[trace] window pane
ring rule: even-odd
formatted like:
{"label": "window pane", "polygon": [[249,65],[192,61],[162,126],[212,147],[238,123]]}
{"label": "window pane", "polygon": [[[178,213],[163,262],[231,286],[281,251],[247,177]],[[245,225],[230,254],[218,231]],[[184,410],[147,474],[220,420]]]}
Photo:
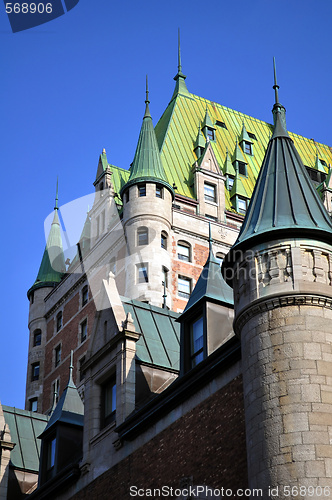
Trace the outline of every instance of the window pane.
{"label": "window pane", "polygon": [[59,331],[61,329],[62,325],[62,312],[59,312],[57,316],[57,331]]}
{"label": "window pane", "polygon": [[202,316],[191,325],[191,332],[190,330],[191,336],[191,361],[192,367],[197,365],[201,361],[203,360],[204,354],[203,349],[204,345],[203,326],[204,325],[203,321],[203,317]]}
{"label": "window pane", "polygon": [[238,162],[239,172],[240,174],[245,176],[247,175],[246,168],[246,164],[242,162]]}
{"label": "window pane", "polygon": [[48,470],[54,467],[55,463],[55,454],[56,444],[56,440],[55,438],[50,442],[48,444],[48,449],[47,466],[47,470]]}
{"label": "window pane", "polygon": [[250,154],[251,156],[252,152],[252,148],[251,143],[245,142],[244,143],[244,149],[245,153]]}
{"label": "window pane", "polygon": [[166,234],[162,233],[161,234],[161,248],[167,249],[167,238]]}
{"label": "window pane", "polygon": [[246,213],[246,201],[242,199],[238,199],[238,209],[239,213],[244,214]]}
{"label": "window pane", "polygon": [[180,278],[179,276],[178,281],[178,295],[185,298],[189,298],[191,291],[191,280],[187,278]]}
{"label": "window pane", "polygon": [[146,196],[146,185],[144,184],[138,186],[138,196],[141,197]]}
{"label": "window pane", "polygon": [[216,191],[215,186],[208,184],[204,184],[204,197],[206,201],[215,202],[216,200]]}
{"label": "window pane", "polygon": [[214,130],[210,128],[207,128],[207,135],[210,140],[214,140]]}
{"label": "window pane", "polygon": [[87,336],[87,322],[86,320],[82,322],[81,327],[81,342],[84,342],[86,340]]}
{"label": "window pane", "polygon": [[82,306],[84,306],[88,301],[88,287],[87,285],[83,287],[82,292]]}
{"label": "window pane", "polygon": [[162,186],[158,185],[156,185],[156,197],[161,198],[162,198]]}
{"label": "window pane", "polygon": [[37,346],[41,345],[41,332],[40,330],[36,330],[34,333],[34,346]]}
{"label": "window pane", "polygon": [[228,177],[228,190],[230,191],[232,188],[234,183],[234,179],[230,177]]}
{"label": "window pane", "polygon": [[33,412],[37,412],[37,408],[38,400],[36,399],[34,399],[30,401],[30,410]]}
{"label": "window pane", "polygon": [[39,363],[36,363],[32,365],[32,381],[38,380],[39,378],[39,373],[40,367]]}
{"label": "window pane", "polygon": [[138,268],[138,282],[141,283],[148,282],[148,275],[147,268],[144,266]]}
{"label": "window pane", "polygon": [[138,245],[147,245],[148,243],[148,231],[145,227],[144,229],[138,229]]}
{"label": "window pane", "polygon": [[190,248],[181,244],[178,244],[178,259],[185,261],[189,261],[190,259]]}

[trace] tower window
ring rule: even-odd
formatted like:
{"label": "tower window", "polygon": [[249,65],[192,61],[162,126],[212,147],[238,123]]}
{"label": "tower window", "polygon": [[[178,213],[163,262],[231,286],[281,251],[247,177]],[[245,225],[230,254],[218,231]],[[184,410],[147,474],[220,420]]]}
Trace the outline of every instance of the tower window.
{"label": "tower window", "polygon": [[203,321],[203,317],[201,317],[191,324],[190,329],[190,343],[191,363],[191,367],[193,367],[203,360],[204,356],[203,347],[204,349],[204,335],[203,328],[204,324]]}
{"label": "tower window", "polygon": [[33,363],[32,365],[31,380],[34,381],[39,380],[40,367],[40,363],[38,361],[37,363]]}
{"label": "tower window", "polygon": [[163,230],[161,233],[161,248],[165,249],[166,251],[167,247],[167,235]]}
{"label": "tower window", "polygon": [[80,327],[81,333],[81,343],[82,343],[86,340],[87,336],[87,321],[86,319],[81,323]]}
{"label": "tower window", "polygon": [[85,285],[82,290],[82,307],[86,305],[88,301],[88,285]]}
{"label": "tower window", "polygon": [[163,198],[163,188],[162,186],[157,184],[156,187],[156,197],[161,198]]}
{"label": "tower window", "polygon": [[38,404],[38,398],[35,398],[30,400],[30,411],[33,412],[37,412]]}
{"label": "tower window", "polygon": [[243,142],[244,148],[244,152],[247,154],[252,155],[252,147],[251,143],[245,141]]}
{"label": "tower window", "polygon": [[184,298],[187,299],[190,297],[191,291],[191,279],[186,277],[180,276],[178,278],[178,294],[179,296]]}
{"label": "tower window", "polygon": [[34,331],[34,341],[33,345],[36,346],[40,346],[41,344],[41,338],[42,334],[40,329],[38,329]]}
{"label": "tower window", "polygon": [[56,328],[57,332],[62,328],[63,320],[62,311],[61,311],[57,314],[56,319]]}
{"label": "tower window", "polygon": [[182,242],[178,242],[177,249],[177,251],[178,259],[183,261],[190,262],[190,245],[186,242],[180,241]]}
{"label": "tower window", "polygon": [[140,246],[147,245],[148,243],[148,229],[144,227],[140,228],[139,228],[137,232],[137,245]]}
{"label": "tower window", "polygon": [[216,201],[216,187],[217,186],[206,183],[204,183],[204,195],[205,201],[211,202],[215,203]]}
{"label": "tower window", "polygon": [[239,160],[238,164],[239,172],[241,175],[247,176],[247,172],[246,165],[244,162],[240,162]]}
{"label": "tower window", "polygon": [[144,283],[148,282],[148,274],[147,265],[145,264],[140,264],[138,267],[138,283]]}
{"label": "tower window", "polygon": [[56,367],[60,364],[61,360],[61,344],[59,344],[55,349],[55,367]]}
{"label": "tower window", "polygon": [[146,184],[139,184],[138,187],[138,195],[139,197],[143,197],[146,196]]}
{"label": "tower window", "polygon": [[102,388],[102,408],[101,423],[101,427],[105,427],[115,420],[116,406],[116,380],[114,375]]}

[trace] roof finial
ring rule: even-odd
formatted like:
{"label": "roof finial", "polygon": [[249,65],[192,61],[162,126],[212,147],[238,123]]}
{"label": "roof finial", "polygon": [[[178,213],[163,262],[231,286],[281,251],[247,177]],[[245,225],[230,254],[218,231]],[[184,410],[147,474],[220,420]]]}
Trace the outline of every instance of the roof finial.
{"label": "roof finial", "polygon": [[58,210],[58,175],[57,177],[56,192],[55,205],[54,210]]}
{"label": "roof finial", "polygon": [[144,118],[147,117],[151,117],[150,111],[149,108],[149,104],[150,102],[148,96],[149,92],[148,87],[148,75],[146,75],[146,97],[145,102],[146,106]]}
{"label": "roof finial", "polygon": [[277,81],[276,68],[275,57],[273,57],[274,75],[274,84],[273,88],[275,91],[275,104],[279,103],[278,90],[280,88],[278,84],[277,85]]}
{"label": "roof finial", "polygon": [[212,246],[212,235],[211,222],[209,222],[209,251],[211,256],[213,251]]}
{"label": "roof finial", "polygon": [[181,54],[180,41],[180,28],[178,28],[178,73],[182,73]]}
{"label": "roof finial", "polygon": [[70,385],[70,383],[73,383],[73,368],[74,370],[73,361],[73,350],[71,350],[70,360],[69,375],[69,380],[68,385]]}

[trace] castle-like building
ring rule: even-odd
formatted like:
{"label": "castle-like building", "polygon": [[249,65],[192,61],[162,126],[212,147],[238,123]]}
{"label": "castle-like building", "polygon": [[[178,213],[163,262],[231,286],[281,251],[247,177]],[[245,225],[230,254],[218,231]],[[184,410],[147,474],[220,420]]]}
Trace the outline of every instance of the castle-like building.
{"label": "castle-like building", "polygon": [[[34,499],[128,498],[137,496],[157,498],[162,487],[173,488],[172,498],[190,498],[190,487],[199,494],[195,498],[222,498],[222,487],[236,497],[253,495],[262,498],[314,498],[332,493],[332,249],[331,240],[332,148],[287,131],[285,108],[280,104],[276,76],[272,125],[190,93],[182,70],[180,52],[173,96],[154,129],[147,86],[145,110],[134,159],[129,171],[109,164],[105,150],[100,155],[94,185],[94,203],[86,218],[74,257],[64,253],[57,195],[49,236],[36,281],[29,290],[29,350],[26,391],[26,409],[16,420],[25,418],[42,425],[39,470],[22,466],[29,474],[29,489],[16,464],[12,410],[5,406],[0,414],[7,436],[0,439],[8,461],[3,468],[3,485],[16,483]],[[0,498],[12,499],[11,486],[3,487]]]}

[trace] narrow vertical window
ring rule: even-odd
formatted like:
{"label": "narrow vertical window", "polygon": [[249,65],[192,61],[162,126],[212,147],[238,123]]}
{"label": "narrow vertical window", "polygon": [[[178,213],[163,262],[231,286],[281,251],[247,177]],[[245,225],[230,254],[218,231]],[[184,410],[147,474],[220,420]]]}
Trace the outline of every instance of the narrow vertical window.
{"label": "narrow vertical window", "polygon": [[82,307],[86,305],[88,301],[88,295],[89,291],[88,289],[88,285],[85,285],[82,290]]}
{"label": "narrow vertical window", "polygon": [[191,292],[191,279],[186,277],[180,276],[178,278],[178,295],[186,299],[189,299]]}
{"label": "narrow vertical window", "polygon": [[56,318],[56,327],[57,333],[62,327],[63,321],[63,317],[62,312],[61,310],[57,315]]}
{"label": "narrow vertical window", "polygon": [[40,363],[38,362],[32,364],[31,379],[33,381],[39,380],[40,367]]}
{"label": "narrow vertical window", "polygon": [[55,461],[56,445],[56,439],[54,436],[54,438],[50,440],[47,444],[47,456],[46,471],[46,475],[47,479],[50,479],[54,474]]}
{"label": "narrow vertical window", "polygon": [[146,184],[139,184],[138,187],[138,196],[141,197],[145,197],[146,195]]}
{"label": "narrow vertical window", "polygon": [[165,249],[166,251],[167,247],[167,235],[163,230],[161,233],[161,248]]}
{"label": "narrow vertical window", "polygon": [[163,188],[162,186],[157,184],[156,187],[156,197],[161,198],[163,198]]}
{"label": "narrow vertical window", "polygon": [[81,331],[81,343],[82,343],[86,340],[87,336],[87,320],[85,320],[81,323],[80,327]]}
{"label": "narrow vertical window", "polygon": [[38,329],[34,331],[34,341],[33,345],[36,346],[40,346],[41,344],[41,331],[42,330]]}
{"label": "narrow vertical window", "polygon": [[147,245],[148,243],[148,229],[144,227],[142,227],[137,230],[137,245],[140,246]]}
{"label": "narrow vertical window", "polygon": [[196,366],[199,362],[203,360],[204,354],[203,348],[204,346],[203,323],[203,317],[201,317],[191,324],[190,331],[190,340],[191,362],[191,367]]}
{"label": "narrow vertical window", "polygon": [[217,186],[206,183],[204,183],[204,197],[205,201],[211,202],[215,203],[216,201],[216,187]]}
{"label": "narrow vertical window", "polygon": [[56,367],[60,364],[61,360],[61,344],[59,344],[55,349],[55,367]]}
{"label": "narrow vertical window", "polygon": [[148,282],[148,273],[147,266],[146,264],[142,264],[138,266],[138,283],[144,283]]}
{"label": "narrow vertical window", "polygon": [[180,241],[179,243],[178,241],[177,249],[178,259],[183,261],[190,262],[190,245],[186,242],[184,242]]}
{"label": "narrow vertical window", "polygon": [[109,381],[104,384],[102,388],[102,412],[101,425],[103,428],[115,420],[116,406],[116,380],[113,376]]}
{"label": "narrow vertical window", "polygon": [[85,376],[85,372],[82,368],[86,358],[84,355],[79,361],[79,379],[80,381],[84,380]]}
{"label": "narrow vertical window", "polygon": [[36,398],[30,400],[30,411],[33,412],[37,412],[38,404],[38,399]]}

